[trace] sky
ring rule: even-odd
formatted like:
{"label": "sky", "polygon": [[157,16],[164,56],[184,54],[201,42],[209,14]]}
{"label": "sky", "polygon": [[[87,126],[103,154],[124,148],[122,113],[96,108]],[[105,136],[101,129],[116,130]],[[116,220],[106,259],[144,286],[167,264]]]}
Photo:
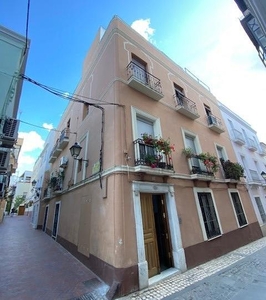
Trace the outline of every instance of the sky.
{"label": "sky", "polygon": [[[100,27],[106,28],[114,15],[118,15],[122,20],[131,26],[181,67],[186,68],[198,77],[202,81],[209,86],[212,93],[216,98],[250,124],[257,134],[260,141],[266,142],[264,118],[266,106],[265,102],[266,88],[266,70],[259,58],[255,48],[244,31],[239,21],[241,13],[233,0],[214,1],[210,0],[185,0],[145,1],[135,0],[134,5],[130,2],[121,0],[109,1],[71,0],[30,0],[30,6],[28,36],[30,40],[30,47],[25,74],[29,77],[43,84],[70,93],[74,92],[80,80],[83,61]],[[21,98],[18,117],[21,121],[19,136],[24,138],[17,171],[17,175],[21,175],[26,170],[32,170],[33,165],[41,151],[50,129],[56,127],[68,102],[51,94],[28,82],[24,82]],[[26,20],[28,0],[1,0],[0,5],[0,24],[22,35],[26,35]]]}

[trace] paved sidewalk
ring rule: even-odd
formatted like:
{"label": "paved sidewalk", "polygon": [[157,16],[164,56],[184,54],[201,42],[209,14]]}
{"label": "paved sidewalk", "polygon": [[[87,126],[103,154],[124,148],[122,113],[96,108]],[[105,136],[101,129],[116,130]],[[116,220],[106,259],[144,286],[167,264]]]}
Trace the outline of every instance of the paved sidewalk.
{"label": "paved sidewalk", "polygon": [[109,287],[105,284],[93,273],[61,246],[45,233],[40,230],[36,230],[31,227],[29,217],[25,216],[6,217],[0,225],[0,300],[83,300],[88,299],[92,300],[105,299],[105,295]]}
{"label": "paved sidewalk", "polygon": [[162,299],[169,300],[223,300],[227,299],[238,300],[266,300],[266,238],[263,238],[250,244],[240,248],[221,257],[196,267],[181,274],[172,276],[148,288],[120,299],[135,300],[145,299],[156,300]]}

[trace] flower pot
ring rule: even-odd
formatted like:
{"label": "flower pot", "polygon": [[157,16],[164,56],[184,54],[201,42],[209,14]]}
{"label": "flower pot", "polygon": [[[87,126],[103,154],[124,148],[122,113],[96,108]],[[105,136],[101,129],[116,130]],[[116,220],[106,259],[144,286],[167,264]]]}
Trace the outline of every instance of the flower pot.
{"label": "flower pot", "polygon": [[166,163],[164,162],[159,162],[158,165],[159,168],[165,169],[166,167]]}

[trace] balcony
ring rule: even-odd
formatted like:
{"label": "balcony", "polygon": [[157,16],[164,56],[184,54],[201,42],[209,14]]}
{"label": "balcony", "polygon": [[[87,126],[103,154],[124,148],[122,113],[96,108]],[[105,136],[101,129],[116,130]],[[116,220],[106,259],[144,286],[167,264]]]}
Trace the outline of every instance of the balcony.
{"label": "balcony", "polygon": [[248,138],[248,149],[253,152],[257,151],[257,147],[256,144],[254,140],[250,138]]}
{"label": "balcony", "polygon": [[60,154],[62,150],[60,149],[58,145],[59,145],[59,139],[58,139],[51,152],[49,160],[49,163],[53,163],[59,155]]}
{"label": "balcony", "polygon": [[43,201],[48,200],[51,198],[51,190],[49,187],[45,189],[44,192],[43,199],[41,200],[45,200]]}
{"label": "balcony", "polygon": [[196,157],[192,157],[194,158],[191,158],[191,173],[194,174],[210,177],[213,177],[214,175],[214,173],[212,171],[208,170],[208,168],[203,164],[202,159]]}
{"label": "balcony", "polygon": [[168,176],[174,172],[173,168],[172,159],[171,155],[165,155],[159,152],[155,146],[146,144],[142,139],[138,139],[133,142],[134,146],[135,154],[135,172],[141,172],[156,175],[168,175]]}
{"label": "balcony", "polygon": [[128,85],[133,88],[153,99],[157,101],[158,101],[163,98],[163,96],[161,84],[160,79],[159,79],[146,71],[133,62],[130,62],[128,66],[127,67]]}
{"label": "balcony", "polygon": [[233,129],[234,137],[234,142],[241,146],[245,144],[245,140],[243,134],[239,131],[235,129]]}
{"label": "balcony", "polygon": [[223,125],[220,119],[217,117],[211,114],[207,116],[207,120],[208,126],[209,128],[217,133],[221,134],[222,133],[225,131],[223,127]]}
{"label": "balcony", "polygon": [[177,92],[173,97],[175,98],[176,102],[176,108],[178,112],[193,120],[194,120],[200,117],[197,111],[197,108],[195,103],[191,100],[186,97],[180,93]]}
{"label": "balcony", "polygon": [[66,129],[62,130],[59,138],[58,144],[58,148],[62,150],[68,145],[69,141],[69,128],[64,128]]}
{"label": "balcony", "polygon": [[262,156],[266,156],[266,144],[265,144],[261,142],[260,145],[260,149],[259,154]]}
{"label": "balcony", "polygon": [[250,176],[248,182],[248,183],[252,188],[256,188],[264,183],[264,179],[263,181],[256,170],[249,169]]}

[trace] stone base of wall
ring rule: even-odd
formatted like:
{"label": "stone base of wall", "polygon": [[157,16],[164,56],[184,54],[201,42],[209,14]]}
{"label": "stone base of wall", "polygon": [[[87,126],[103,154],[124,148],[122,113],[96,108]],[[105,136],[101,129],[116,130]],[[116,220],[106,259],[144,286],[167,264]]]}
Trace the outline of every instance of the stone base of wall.
{"label": "stone base of wall", "polygon": [[188,269],[192,268],[213,259],[223,255],[227,253],[245,245],[263,237],[261,228],[258,222],[256,222],[242,228],[232,231],[212,240],[203,242],[202,243],[185,248],[185,253],[186,261]]}
{"label": "stone base of wall", "polygon": [[[138,266],[133,266],[126,268],[116,268],[103,261],[95,256],[90,254],[89,258],[79,252],[77,246],[71,243],[58,235],[57,236],[56,240],[73,255],[93,272],[99,277],[107,284],[111,287],[117,285],[117,290],[114,296],[123,296],[138,290],[139,289],[138,282]],[[46,229],[46,233],[51,232],[49,229]]]}

